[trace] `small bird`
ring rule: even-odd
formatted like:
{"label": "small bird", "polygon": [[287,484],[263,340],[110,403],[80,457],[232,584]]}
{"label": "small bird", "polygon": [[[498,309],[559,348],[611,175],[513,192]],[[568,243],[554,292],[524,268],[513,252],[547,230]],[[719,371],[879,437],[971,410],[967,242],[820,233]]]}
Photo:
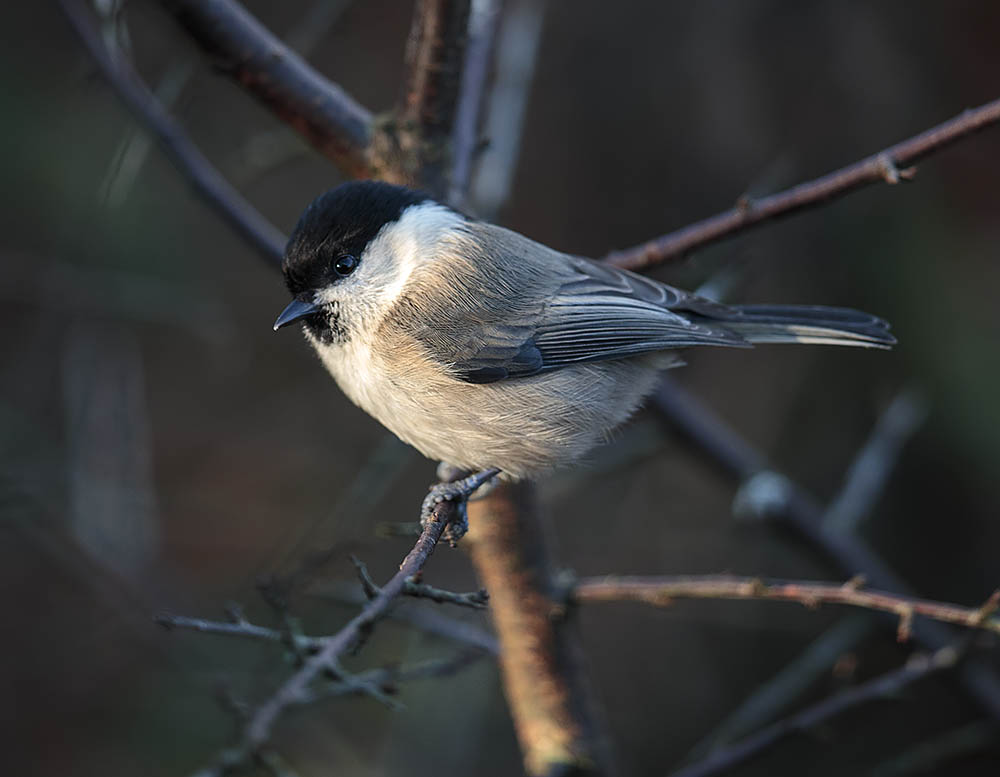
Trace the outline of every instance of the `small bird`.
{"label": "small bird", "polygon": [[818,343],[887,348],[895,342],[885,321],[855,310],[816,306],[768,305],[724,305],[621,269],[557,251],[509,230],[462,214],[417,191],[376,181],[346,183],[316,198],[303,213],[288,243],[282,267],[292,300],[274,323],[275,330],[298,321],[326,368],[351,400],[424,455],[463,471],[498,470],[509,480],[529,478],[577,461],[629,418],[656,386],[658,371],[681,364],[680,349],[696,346],[750,347],[757,343]]}

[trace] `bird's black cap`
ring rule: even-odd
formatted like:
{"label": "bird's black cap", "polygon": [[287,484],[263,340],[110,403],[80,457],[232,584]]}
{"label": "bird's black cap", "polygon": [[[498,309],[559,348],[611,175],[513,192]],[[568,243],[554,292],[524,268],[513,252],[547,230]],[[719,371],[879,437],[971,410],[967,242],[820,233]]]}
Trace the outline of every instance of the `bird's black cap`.
{"label": "bird's black cap", "polygon": [[331,265],[337,258],[348,255],[360,258],[367,244],[374,239],[384,226],[397,220],[408,207],[430,200],[430,196],[422,192],[378,181],[360,181],[346,183],[319,196],[306,209],[300,218],[288,242],[282,266],[289,291],[296,296],[328,284]]}

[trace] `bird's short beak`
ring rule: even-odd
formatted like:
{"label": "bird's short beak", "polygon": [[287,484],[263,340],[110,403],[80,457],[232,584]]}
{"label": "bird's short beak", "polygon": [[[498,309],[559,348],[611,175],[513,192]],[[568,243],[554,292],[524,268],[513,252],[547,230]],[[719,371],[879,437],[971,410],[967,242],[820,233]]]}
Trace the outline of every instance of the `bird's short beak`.
{"label": "bird's short beak", "polygon": [[296,299],[289,303],[276,320],[273,327],[275,331],[305,317],[312,315],[320,310],[319,306],[311,302],[307,302]]}

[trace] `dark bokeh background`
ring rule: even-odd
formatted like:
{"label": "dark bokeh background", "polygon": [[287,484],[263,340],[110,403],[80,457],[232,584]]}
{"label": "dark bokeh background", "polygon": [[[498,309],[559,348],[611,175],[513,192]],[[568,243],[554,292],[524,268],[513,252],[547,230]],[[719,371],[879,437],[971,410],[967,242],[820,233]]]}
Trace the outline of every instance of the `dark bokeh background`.
{"label": "dark bokeh background", "polygon": [[[391,573],[408,540],[376,540],[375,522],[410,519],[434,469],[342,398],[296,334],[269,330],[287,297],[278,278],[208,210],[155,147],[145,154],[133,121],[97,75],[54,6],[7,3],[3,12],[0,78],[2,206],[0,253],[0,559],[3,617],[3,772],[41,775],[184,774],[202,764],[229,735],[232,723],[213,698],[220,681],[251,701],[266,694],[284,670],[274,647],[158,630],[150,618],[160,608],[215,618],[230,599],[264,623],[272,617],[253,589],[260,574],[294,568],[309,552],[331,546],[360,552],[380,579]],[[722,209],[742,195],[767,193],[839,166],[998,95],[1000,4],[982,2],[620,2],[552,2],[546,15],[513,188],[501,222],[558,248],[598,256]],[[1000,582],[998,340],[1000,134],[994,129],[924,162],[914,185],[871,187],[838,203],[747,234],[657,274],[692,287],[727,268],[734,300],[846,304],[891,319],[901,344],[891,353],[810,348],[694,352],[677,376],[818,498],[830,499],[880,413],[903,386],[917,386],[931,399],[930,416],[903,455],[863,533],[921,594],[976,605]],[[607,605],[582,613],[582,637],[616,744],[629,775],[665,775],[741,701],[844,617],[777,604],[704,602],[658,611]],[[543,487],[564,563],[581,574],[717,572],[840,579],[815,551],[773,527],[740,525],[731,516],[733,485],[644,415],[596,460],[597,474],[561,477]],[[277,744],[301,775],[512,774],[520,762],[494,668],[485,661],[458,677],[405,688],[406,712],[392,713],[367,700],[341,700],[294,714],[279,730]],[[125,18],[136,62],[150,82],[181,86],[173,109],[212,159],[283,230],[314,195],[341,180],[336,170],[203,61],[154,3],[130,2]],[[950,679],[937,678],[781,746],[740,774],[865,774],[918,743],[983,717]],[[324,5],[250,3],[268,27],[311,48],[310,61],[376,111],[391,106],[398,86],[410,4],[358,0],[321,23]],[[902,663],[915,647],[895,644],[890,628],[874,628],[814,682],[796,706]],[[442,651],[440,643],[387,624],[354,666],[415,659]],[[464,554],[441,549],[428,571],[434,583],[461,589],[476,586]],[[302,596],[294,604],[309,633],[335,629],[350,610]],[[995,775],[1000,750],[995,743],[925,773]],[[339,551],[325,573],[349,580],[351,568]]]}

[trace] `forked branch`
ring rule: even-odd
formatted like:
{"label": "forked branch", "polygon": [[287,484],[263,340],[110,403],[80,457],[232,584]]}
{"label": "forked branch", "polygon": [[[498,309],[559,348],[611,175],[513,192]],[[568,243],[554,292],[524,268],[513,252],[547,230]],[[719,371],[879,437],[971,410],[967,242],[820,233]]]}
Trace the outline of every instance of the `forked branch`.
{"label": "forked branch", "polygon": [[[404,559],[397,572],[362,609],[359,613],[335,634],[329,637],[311,641],[307,646],[315,650],[278,690],[248,716],[239,744],[222,752],[213,766],[199,772],[199,777],[205,777],[224,774],[229,770],[254,758],[270,738],[275,722],[288,707],[318,699],[314,684],[323,674],[342,675],[338,663],[339,657],[363,640],[377,621],[384,617],[395,600],[404,593],[408,580],[419,573],[436,546],[447,525],[458,516],[454,502],[441,502],[435,509],[414,546]],[[368,685],[361,689],[354,678],[351,688],[375,693],[378,689]],[[271,635],[243,634],[255,638],[269,639]],[[219,634],[219,629],[210,629]]]}

